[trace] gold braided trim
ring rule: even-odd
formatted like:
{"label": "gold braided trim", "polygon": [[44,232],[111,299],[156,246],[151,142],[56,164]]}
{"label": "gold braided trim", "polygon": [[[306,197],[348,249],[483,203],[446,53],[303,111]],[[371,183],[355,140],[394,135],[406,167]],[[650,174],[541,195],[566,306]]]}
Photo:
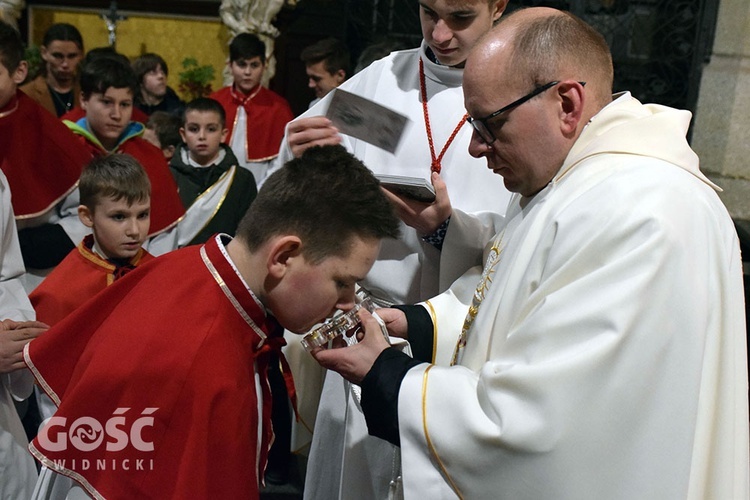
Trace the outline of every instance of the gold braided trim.
{"label": "gold braided trim", "polygon": [[437,350],[437,330],[438,332],[437,323],[437,316],[434,307],[428,299],[425,303],[428,309],[433,325],[433,346],[431,362],[434,363],[436,358]]}
{"label": "gold braided trim", "polygon": [[449,474],[445,466],[439,456],[430,437],[427,422],[427,385],[429,372],[435,365],[428,366],[423,374],[422,401],[422,416],[423,430],[427,446],[431,454],[437,463],[442,474],[458,497],[463,500],[463,496]]}

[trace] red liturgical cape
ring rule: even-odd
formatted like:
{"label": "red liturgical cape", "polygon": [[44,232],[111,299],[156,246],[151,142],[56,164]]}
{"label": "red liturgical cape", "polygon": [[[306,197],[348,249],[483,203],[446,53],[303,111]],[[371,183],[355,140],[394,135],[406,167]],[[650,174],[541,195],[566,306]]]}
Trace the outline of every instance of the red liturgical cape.
{"label": "red liturgical cape", "polygon": [[129,262],[127,267],[119,268],[92,251],[93,243],[93,235],[88,235],[79,244],[33,291],[29,296],[38,320],[53,326],[112,283],[123,274],[124,269],[130,270],[155,258],[142,248]]}
{"label": "red liturgical cape", "polygon": [[213,93],[210,97],[221,103],[226,113],[226,122],[228,131],[226,143],[230,144],[237,117],[238,107],[243,106],[247,116],[246,161],[259,162],[271,160],[277,156],[287,123],[292,120],[294,116],[286,100],[274,92],[261,86],[256,88],[247,96],[236,91],[232,85]]}
{"label": "red liturgical cape", "polygon": [[25,348],[24,358],[40,385],[60,408],[29,447],[33,455],[51,469],[79,481],[94,498],[190,498],[257,499],[272,436],[270,391],[266,374],[270,354],[283,346],[282,328],[258,305],[233,267],[218,236],[202,246],[191,246],[166,254],[127,274]]}
{"label": "red liturgical cape", "polygon": [[7,177],[11,192],[13,209],[16,219],[25,219],[37,217],[47,212],[76,188],[83,167],[91,159],[90,155],[75,138],[68,128],[41,106],[19,90],[14,98],[0,112],[0,167]]}
{"label": "red liturgical cape", "polygon": [[[148,175],[151,185],[151,209],[149,237],[154,236],[174,226],[184,214],[185,210],[178,193],[176,184],[161,150],[139,137],[144,127],[139,123],[131,122],[113,152],[129,154],[135,158],[142,166]],[[75,123],[68,121],[64,122],[89,152],[89,158],[110,153],[101,144],[98,140],[88,129],[84,118]]]}

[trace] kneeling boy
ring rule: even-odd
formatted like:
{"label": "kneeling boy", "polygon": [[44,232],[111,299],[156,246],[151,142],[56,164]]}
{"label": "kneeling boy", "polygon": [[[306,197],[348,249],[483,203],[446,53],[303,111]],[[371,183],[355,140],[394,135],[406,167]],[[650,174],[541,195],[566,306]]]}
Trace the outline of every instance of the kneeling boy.
{"label": "kneeling boy", "polygon": [[[363,279],[376,259],[381,238],[398,236],[399,223],[377,180],[363,164],[339,146],[312,148],[270,177],[242,221],[234,239],[219,234],[202,246],[191,246],[163,256],[124,277],[27,347],[24,358],[45,390],[59,406],[58,412],[30,446],[32,453],[49,468],[76,480],[93,496],[127,498],[257,498],[272,436],[270,425],[270,392],[266,375],[269,358],[283,346],[283,327],[301,334],[337,310],[354,306],[356,282]],[[95,439],[80,439],[83,422]]]}

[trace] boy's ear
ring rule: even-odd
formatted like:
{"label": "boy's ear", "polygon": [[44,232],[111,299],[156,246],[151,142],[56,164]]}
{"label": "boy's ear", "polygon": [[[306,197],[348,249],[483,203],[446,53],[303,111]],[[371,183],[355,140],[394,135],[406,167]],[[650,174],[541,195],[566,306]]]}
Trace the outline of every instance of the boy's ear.
{"label": "boy's ear", "polygon": [[93,212],[87,206],[83,205],[79,205],[78,210],[78,215],[81,222],[88,228],[92,228],[94,224],[93,221]]}
{"label": "boy's ear", "polygon": [[27,76],[28,72],[28,64],[26,60],[22,60],[19,64],[15,71],[13,72],[12,79],[15,84],[18,85],[22,84],[25,80]]}
{"label": "boy's ear", "polygon": [[80,107],[81,105],[82,110],[86,111],[87,109],[87,104],[88,100],[85,96],[83,91],[81,91],[79,97]]}
{"label": "boy's ear", "polygon": [[296,258],[301,257],[302,241],[295,235],[286,235],[277,238],[272,242],[267,261],[268,273],[272,278],[280,279],[286,274],[289,269],[290,265]]}
{"label": "boy's ear", "polygon": [[171,159],[174,155],[175,149],[176,149],[174,145],[170,145],[165,148],[162,149],[163,155],[164,153],[165,158]]}
{"label": "boy's ear", "polygon": [[184,127],[180,127],[179,132],[183,143],[187,143]]}
{"label": "boy's ear", "polygon": [[226,128],[225,127],[222,131],[221,140],[222,144],[224,142],[228,134],[228,129]]}

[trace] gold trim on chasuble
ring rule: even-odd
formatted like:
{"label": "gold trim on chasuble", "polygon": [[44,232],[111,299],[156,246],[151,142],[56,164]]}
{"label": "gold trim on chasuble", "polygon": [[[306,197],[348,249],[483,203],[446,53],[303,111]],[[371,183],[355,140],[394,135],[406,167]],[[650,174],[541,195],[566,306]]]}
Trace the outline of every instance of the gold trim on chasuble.
{"label": "gold trim on chasuble", "polygon": [[445,466],[439,456],[430,437],[427,421],[427,385],[429,372],[434,365],[430,364],[425,370],[423,374],[422,397],[422,415],[423,431],[427,447],[435,460],[443,476],[460,499],[463,500],[463,496],[455,483],[450,476]]}
{"label": "gold trim on chasuble", "polygon": [[432,363],[436,363],[435,362],[437,351],[437,330],[438,332],[437,323],[437,316],[434,307],[431,302],[428,300],[424,302],[428,309],[433,325],[433,347],[431,361]]}
{"label": "gold trim on chasuble", "polygon": [[492,245],[486,263],[479,282],[477,286],[460,334],[451,362],[451,366],[458,364],[461,352],[466,344],[468,333],[477,315],[479,308],[485,297],[486,293],[491,285],[496,266],[500,261],[503,248],[502,243],[504,232],[499,235]]}

